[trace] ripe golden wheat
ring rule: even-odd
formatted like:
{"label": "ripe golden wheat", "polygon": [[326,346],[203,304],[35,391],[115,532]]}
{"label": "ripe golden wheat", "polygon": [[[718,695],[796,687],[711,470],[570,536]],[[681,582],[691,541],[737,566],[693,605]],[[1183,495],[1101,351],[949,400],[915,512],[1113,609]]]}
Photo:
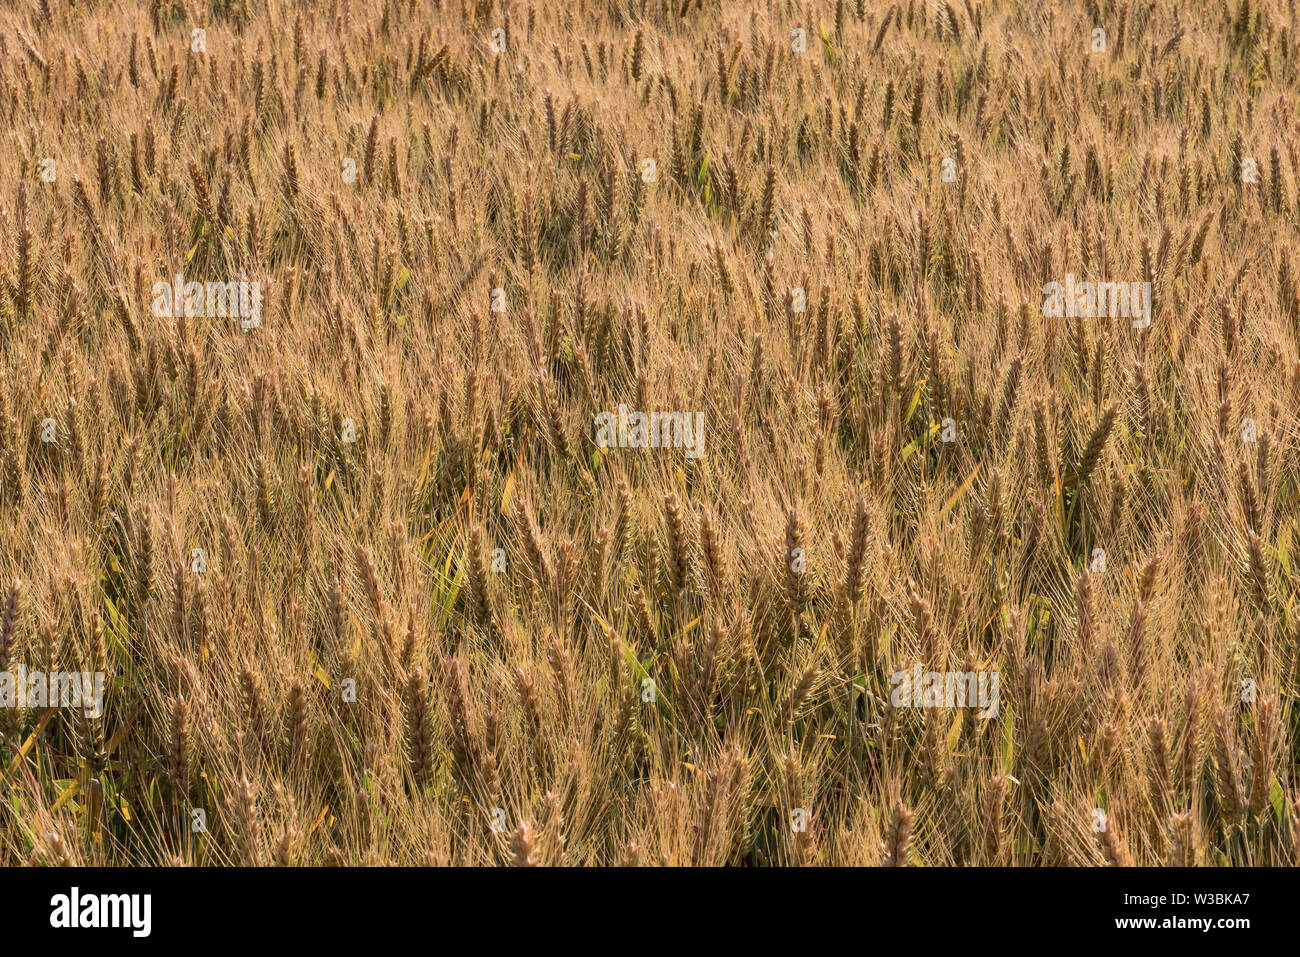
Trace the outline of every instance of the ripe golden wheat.
{"label": "ripe golden wheat", "polygon": [[[1299,864],[1300,610],[1295,548],[1300,394],[1300,51],[1295,0],[1109,2],[546,0],[15,1],[0,14],[0,670],[105,672],[104,708],[0,707],[0,864]],[[1151,283],[1151,322],[1046,315],[1043,286],[1066,278]],[[999,674],[998,711],[896,705],[892,675],[914,669]],[[619,409],[703,414],[702,451],[598,445],[595,421]],[[258,284],[261,319],[159,314],[153,286],[178,276],[197,282]]]}

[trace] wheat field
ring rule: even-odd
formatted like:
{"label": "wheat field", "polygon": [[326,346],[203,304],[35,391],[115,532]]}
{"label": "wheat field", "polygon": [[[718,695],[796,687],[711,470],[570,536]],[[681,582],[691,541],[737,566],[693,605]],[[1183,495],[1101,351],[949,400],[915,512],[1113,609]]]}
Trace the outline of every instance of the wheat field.
{"label": "wheat field", "polygon": [[[17,0],[0,11],[0,654],[0,863],[8,865],[1294,865],[1300,862],[1297,750],[1300,620],[1292,553],[1300,488],[1300,163],[1295,0],[1100,2],[677,0],[319,0]],[[43,695],[43,675],[102,676],[99,700],[66,689]]]}

